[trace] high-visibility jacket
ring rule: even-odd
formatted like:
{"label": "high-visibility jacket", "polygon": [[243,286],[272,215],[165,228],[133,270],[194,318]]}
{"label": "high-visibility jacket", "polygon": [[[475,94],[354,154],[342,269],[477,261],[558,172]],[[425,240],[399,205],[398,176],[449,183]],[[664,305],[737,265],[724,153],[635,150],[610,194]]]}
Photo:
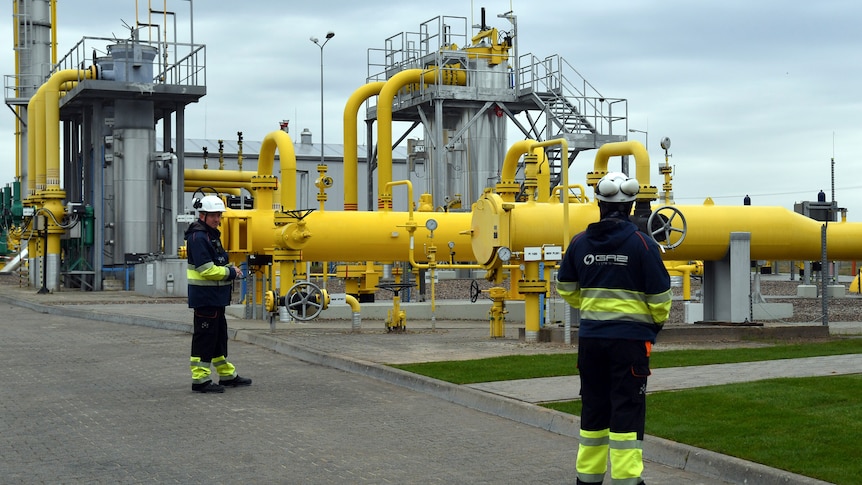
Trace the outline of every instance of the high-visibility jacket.
{"label": "high-visibility jacket", "polygon": [[188,264],[187,271],[188,293],[188,304],[190,308],[211,307],[227,307],[230,303],[232,282],[237,276],[232,266],[228,266],[229,262],[228,255],[221,244],[219,230],[210,227],[199,220],[191,223],[185,234],[187,244]]}
{"label": "high-visibility jacket", "polygon": [[596,338],[619,338],[649,341],[653,342],[663,323],[668,319],[671,306],[670,278],[662,261],[658,244],[637,229],[635,224],[626,219],[608,218],[590,224],[585,231],[575,236],[568,247],[558,271],[557,291],[566,302],[580,311],[579,337]]}

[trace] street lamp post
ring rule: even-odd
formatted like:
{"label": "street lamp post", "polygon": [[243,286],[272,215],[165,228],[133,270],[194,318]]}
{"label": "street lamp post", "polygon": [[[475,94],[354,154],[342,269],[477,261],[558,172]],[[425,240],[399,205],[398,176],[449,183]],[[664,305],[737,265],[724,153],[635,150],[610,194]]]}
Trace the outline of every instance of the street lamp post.
{"label": "street lamp post", "polygon": [[648,152],[649,151],[648,144],[648,131],[642,130],[633,129],[629,129],[628,131],[634,133],[641,133],[645,135],[645,148]]}
{"label": "street lamp post", "polygon": [[326,34],[324,42],[320,43],[318,38],[313,36],[309,39],[320,48],[320,104],[321,128],[320,132],[321,142],[320,140],[321,148],[320,163],[324,165],[324,95],[323,91],[324,81],[324,73],[323,50],[325,46],[335,35],[334,31],[330,31]]}

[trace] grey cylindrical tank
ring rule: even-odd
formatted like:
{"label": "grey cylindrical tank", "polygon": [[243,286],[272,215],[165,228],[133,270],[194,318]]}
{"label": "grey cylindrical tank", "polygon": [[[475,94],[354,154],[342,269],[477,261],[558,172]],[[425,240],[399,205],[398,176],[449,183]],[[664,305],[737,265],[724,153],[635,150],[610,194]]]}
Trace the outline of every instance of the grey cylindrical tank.
{"label": "grey cylindrical tank", "polygon": [[153,61],[157,54],[157,49],[151,46],[145,45],[138,43],[132,43],[130,44],[111,44],[108,48],[109,53],[114,62],[114,74],[115,80],[123,82],[132,82],[153,83]]}
{"label": "grey cylindrical tank", "polygon": [[[156,208],[154,176],[149,160],[149,156],[153,142],[153,134],[151,130],[137,129],[114,130],[115,155],[114,159],[115,169],[116,209],[117,225],[115,263],[121,263],[125,253],[148,253],[156,250]],[[122,149],[122,156],[117,157],[117,148]]]}
{"label": "grey cylindrical tank", "polygon": [[153,128],[154,110],[153,103],[146,101],[117,100],[115,104],[113,140],[114,159],[115,225],[117,231],[115,241],[114,264],[123,263],[125,253],[145,253],[158,251],[157,233],[158,217],[156,200],[157,192],[154,167],[150,160],[155,144],[155,133]]}
{"label": "grey cylindrical tank", "polygon": [[[475,107],[464,108],[456,112],[447,109],[443,116],[442,125],[444,132],[442,146],[450,145],[451,149],[444,148],[438,155],[437,143],[425,143],[429,150],[430,163],[435,165],[430,174],[429,189],[436,207],[443,206],[460,195],[462,208],[468,208],[483,192],[485,188],[494,186],[498,179],[499,170],[507,150],[506,118],[489,109],[475,119],[459,140],[450,141],[449,137],[457,133],[473,119],[484,104],[477,102]],[[488,66],[481,61],[469,71],[468,85],[480,89],[504,90],[508,88],[508,70],[504,65]],[[435,113],[430,113],[428,126],[434,129],[438,126]],[[427,129],[425,133],[426,140],[438,140],[437,135]],[[443,163],[435,164],[439,158]]]}
{"label": "grey cylindrical tank", "polygon": [[42,83],[47,79],[51,72],[51,29],[50,2],[46,0],[23,0],[18,6],[18,16],[12,20],[16,23],[19,45],[14,47],[18,50],[19,61],[18,97],[27,98],[31,97]]}

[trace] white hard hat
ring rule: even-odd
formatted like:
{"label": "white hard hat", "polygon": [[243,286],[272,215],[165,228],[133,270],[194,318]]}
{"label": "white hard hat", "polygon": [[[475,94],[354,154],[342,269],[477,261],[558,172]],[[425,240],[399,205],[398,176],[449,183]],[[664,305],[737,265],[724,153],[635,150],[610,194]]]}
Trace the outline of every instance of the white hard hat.
{"label": "white hard hat", "polygon": [[639,183],[636,179],[629,176],[621,172],[610,172],[603,176],[595,186],[595,196],[598,200],[608,202],[630,202],[635,200],[640,188]]}
{"label": "white hard hat", "polygon": [[204,212],[208,213],[213,212],[218,212],[220,213],[225,212],[226,208],[224,203],[220,197],[213,195],[207,195],[195,202],[195,208],[200,212]]}

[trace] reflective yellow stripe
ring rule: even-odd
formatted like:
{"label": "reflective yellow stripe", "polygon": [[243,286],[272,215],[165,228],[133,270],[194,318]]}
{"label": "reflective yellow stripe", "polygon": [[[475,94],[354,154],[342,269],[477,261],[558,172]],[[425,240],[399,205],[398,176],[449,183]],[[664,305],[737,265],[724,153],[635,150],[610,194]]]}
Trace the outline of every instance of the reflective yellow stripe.
{"label": "reflective yellow stripe", "polygon": [[236,377],[235,366],[228,362],[224,356],[213,358],[212,364],[221,378],[232,378]]}
{"label": "reflective yellow stripe", "polygon": [[214,263],[211,261],[198,266],[194,266],[190,264],[189,263],[189,268],[201,273],[205,272],[208,269],[214,266]]}
{"label": "reflective yellow stripe", "polygon": [[582,482],[595,483],[601,483],[606,472],[609,440],[609,429],[594,431],[580,429],[580,433],[576,467],[578,477]]}
{"label": "reflective yellow stripe", "polygon": [[672,302],[672,292],[670,289],[660,294],[648,296],[647,301],[655,322],[662,324],[669,318]]}
{"label": "reflective yellow stripe", "polygon": [[559,281],[555,284],[557,289],[571,292],[578,290],[580,287],[578,282],[569,282]]}
{"label": "reflective yellow stripe", "polygon": [[581,318],[591,320],[607,320],[630,321],[652,324],[665,322],[669,315],[672,295],[670,290],[656,295],[645,295],[644,293],[627,290],[614,289],[586,288],[581,290]]}
{"label": "reflective yellow stripe", "polygon": [[639,315],[630,313],[610,312],[599,312],[586,310],[582,308],[580,314],[582,320],[612,321],[635,322],[650,324],[654,323],[652,317],[649,315]]}
{"label": "reflective yellow stripe", "polygon": [[643,461],[642,442],[638,440],[636,432],[620,433],[615,433],[611,432],[609,436],[610,438],[610,455],[612,474],[612,484],[617,485],[621,485],[638,484],[643,470]]}
{"label": "reflective yellow stripe", "polygon": [[190,367],[192,375],[193,384],[201,384],[210,381],[210,362],[201,362],[200,357],[190,357]]}
{"label": "reflective yellow stripe", "polygon": [[578,282],[557,282],[556,287],[557,293],[571,306],[576,309],[580,308],[580,286]]}

